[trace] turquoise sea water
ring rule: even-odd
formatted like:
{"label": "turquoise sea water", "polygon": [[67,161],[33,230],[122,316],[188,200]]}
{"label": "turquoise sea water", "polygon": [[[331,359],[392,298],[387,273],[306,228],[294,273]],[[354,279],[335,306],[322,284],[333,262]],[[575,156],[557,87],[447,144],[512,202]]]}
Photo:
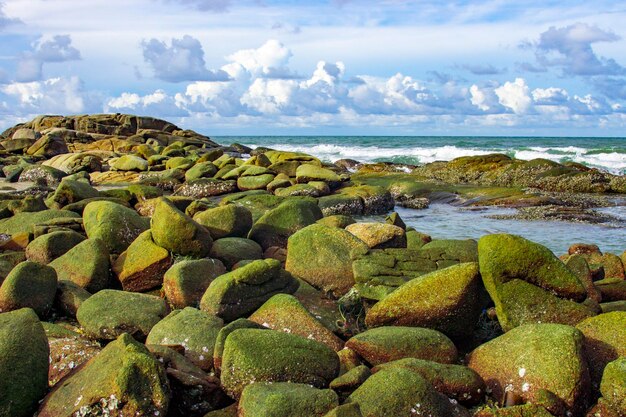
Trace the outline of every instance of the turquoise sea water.
{"label": "turquoise sea water", "polygon": [[[363,162],[392,162],[417,165],[438,160],[450,160],[460,156],[485,154],[497,152],[521,159],[545,158],[559,162],[573,161],[620,175],[626,175],[626,138],[486,137],[455,137],[329,136],[234,136],[213,138],[220,144],[241,143],[252,147],[261,146],[310,153],[329,163],[345,157]],[[617,198],[616,206],[600,210],[621,220],[609,224],[593,225],[554,221],[528,221],[491,219],[490,215],[514,213],[512,209],[492,208],[477,211],[441,204],[434,204],[426,210],[397,209],[407,224],[436,238],[476,238],[489,233],[515,233],[545,245],[558,254],[566,252],[569,245],[578,242],[598,244],[603,251],[620,253],[626,249],[626,200]]]}

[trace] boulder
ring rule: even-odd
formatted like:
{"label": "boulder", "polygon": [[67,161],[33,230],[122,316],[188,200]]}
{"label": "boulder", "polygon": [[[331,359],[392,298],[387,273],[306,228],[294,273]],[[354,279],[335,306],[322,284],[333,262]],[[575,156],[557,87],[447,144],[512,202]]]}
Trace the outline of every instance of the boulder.
{"label": "boulder", "polygon": [[0,314],[0,393],[0,415],[8,417],[31,417],[37,408],[39,401],[45,396],[48,386],[48,379],[49,347],[45,332],[37,316],[33,310],[25,308],[14,311]]}
{"label": "boulder", "polygon": [[209,313],[221,317],[226,323],[248,315],[258,308],[274,295],[280,293],[292,293],[297,290],[298,282],[287,272],[280,267],[280,262],[273,259],[256,260],[241,267],[229,273],[217,277],[210,285],[203,296],[200,305],[201,309]]}
{"label": "boulder", "polygon": [[321,390],[307,385],[288,382],[277,382],[275,383],[257,383],[246,386],[243,391],[238,406],[238,417],[255,417],[259,416],[270,417],[289,417],[322,416],[339,404],[337,393],[329,389]]}
{"label": "boulder", "polygon": [[587,405],[590,389],[589,373],[584,355],[583,334],[573,327],[559,324],[530,324],[518,326],[501,336],[478,347],[469,355],[468,366],[476,371],[483,378],[491,392],[491,396],[502,405],[506,391],[523,398],[536,394],[539,390],[546,390],[557,396],[574,415],[580,415]]}
{"label": "boulder", "polygon": [[37,212],[24,212],[18,213],[7,219],[0,220],[0,234],[17,235],[27,233],[33,233],[33,226],[58,219],[66,219],[71,218],[76,219],[80,219],[80,215],[71,211],[51,209]]}
{"label": "boulder", "polygon": [[57,276],[55,270],[48,266],[29,261],[25,261],[17,265],[7,276],[0,287],[0,313],[28,307],[33,309],[40,317],[46,316],[52,306],[57,288]]}
{"label": "boulder", "polygon": [[100,238],[105,244],[110,253],[115,254],[119,254],[126,250],[131,243],[143,232],[149,228],[149,219],[142,217],[133,210],[124,206],[107,201],[95,201],[87,205],[83,212],[83,220],[86,233],[89,238]]}
{"label": "boulder", "polygon": [[80,415],[88,415],[151,416],[166,415],[169,403],[169,384],[162,365],[155,359],[145,347],[127,334],[122,334],[118,339],[108,345],[98,354],[69,376],[56,385],[44,400],[38,413],[39,417],[72,417]]}
{"label": "boulder", "polygon": [[453,342],[440,332],[430,329],[414,327],[406,327],[395,326],[391,327],[381,327],[367,330],[354,336],[346,342],[346,347],[356,352],[371,365],[375,365],[405,358],[417,358],[442,363],[455,363],[457,358],[457,350]]}
{"label": "boulder", "polygon": [[316,223],[332,227],[335,227],[343,229],[352,224],[357,223],[351,216],[343,215],[330,215],[332,216],[327,216],[317,221]]}
{"label": "boulder", "polygon": [[263,259],[263,251],[260,245],[254,241],[249,239],[236,237],[228,237],[214,241],[209,254],[212,258],[220,260],[228,269],[232,269],[234,265],[243,260],[252,260]]}
{"label": "boulder", "polygon": [[185,174],[185,178],[186,182],[193,181],[202,178],[209,178],[217,173],[217,168],[210,160],[205,162],[197,162],[194,166],[187,170]]}
{"label": "boulder", "polygon": [[174,310],[152,328],[146,340],[146,344],[173,346],[181,346],[184,351],[184,356],[201,369],[209,372],[213,367],[213,353],[217,336],[223,325],[223,321],[217,317],[191,307],[187,307],[181,310]]}
{"label": "boulder", "polygon": [[296,170],[296,179],[297,183],[307,183],[311,181],[319,181],[327,183],[334,188],[340,184],[341,180],[339,176],[334,172],[328,169],[312,164],[301,164]]}
{"label": "boulder", "polygon": [[295,335],[269,330],[247,329],[239,329],[232,332],[227,338],[224,346],[221,377],[222,386],[231,397],[239,398],[244,388],[252,382],[290,382],[307,384],[317,388],[324,388],[337,376],[339,369],[339,360],[336,353],[324,344]]}
{"label": "boulder", "polygon": [[222,262],[216,259],[207,259],[187,260],[182,260],[176,263],[168,269],[163,278],[163,291],[168,301],[176,308],[181,309],[185,307],[198,307],[201,299],[206,290],[214,279],[222,274],[226,273],[226,269]]}
{"label": "boulder", "polygon": [[108,340],[114,340],[124,333],[128,333],[139,340],[144,340],[152,328],[156,324],[168,314],[168,310],[164,301],[158,297],[150,295],[107,289],[94,294],[84,302],[77,311],[76,318],[87,335],[92,338]]}
{"label": "boulder", "polygon": [[302,229],[289,238],[288,247],[288,253],[285,268],[295,276],[324,291],[338,297],[346,293],[354,283],[354,277],[352,269],[352,255],[366,252],[368,248],[366,244],[350,233],[342,229],[316,224]]}
{"label": "boulder", "polygon": [[600,388],[603,399],[615,410],[619,413],[621,409],[622,414],[626,408],[626,357],[623,356],[607,364],[604,370]]}
{"label": "boulder", "polygon": [[59,281],[70,281],[76,284],[90,293],[94,293],[106,288],[109,284],[110,278],[110,263],[108,250],[104,242],[98,238],[84,240],[58,258],[52,261],[49,265],[56,271]]}
{"label": "boulder", "polygon": [[201,179],[192,180],[187,182],[176,189],[176,195],[187,196],[193,197],[197,199],[214,196],[232,193],[237,191],[236,181],[230,180],[222,180],[210,178],[199,178]]}
{"label": "boulder", "polygon": [[63,280],[59,280],[58,283],[55,301],[55,307],[58,312],[69,317],[75,317],[78,309],[83,302],[91,296],[91,293],[90,293],[78,285],[71,281]]}
{"label": "boulder", "polygon": [[25,253],[28,260],[44,264],[48,264],[57,258],[63,255],[81,242],[85,240],[84,236],[76,232],[70,231],[57,231],[40,236],[29,243],[26,249]]}
{"label": "boulder", "polygon": [[404,229],[400,227],[390,224],[373,222],[375,223],[355,223],[347,226],[345,230],[351,233],[364,242],[372,249],[397,248],[406,247],[407,242]]}
{"label": "boulder", "polygon": [[268,328],[247,319],[241,318],[227,324],[220,329],[215,342],[215,346],[213,354],[214,371],[218,375],[220,374],[224,348],[227,337],[233,332],[238,329],[259,329],[263,330]]}
{"label": "boulder", "polygon": [[46,202],[49,207],[59,209],[82,200],[99,197],[99,192],[88,183],[88,182],[80,180],[73,180],[64,178],[56,188],[53,194],[49,196]]}
{"label": "boulder", "polygon": [[208,229],[213,239],[215,240],[227,237],[246,237],[252,226],[252,215],[250,211],[244,207],[233,204],[226,205],[208,209],[197,214],[193,218],[194,220]]}
{"label": "boulder", "polygon": [[203,257],[208,256],[212,243],[212,239],[208,230],[196,222],[190,217],[179,210],[168,200],[161,197],[156,207],[151,222],[151,231],[155,243],[173,253],[184,256]]}

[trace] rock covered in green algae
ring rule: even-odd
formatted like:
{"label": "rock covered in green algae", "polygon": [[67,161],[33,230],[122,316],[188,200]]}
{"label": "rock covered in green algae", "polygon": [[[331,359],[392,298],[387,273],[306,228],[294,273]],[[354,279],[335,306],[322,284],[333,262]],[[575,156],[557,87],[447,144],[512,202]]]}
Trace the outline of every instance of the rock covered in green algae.
{"label": "rock covered in green algae", "polygon": [[437,391],[466,405],[475,405],[481,402],[485,395],[486,391],[486,385],[482,378],[473,370],[465,366],[453,364],[443,364],[435,362],[413,358],[405,358],[376,366],[372,371],[375,373],[383,369],[395,367],[405,368],[418,373],[424,378],[432,384]]}
{"label": "rock covered in green algae", "polygon": [[204,257],[208,255],[211,247],[212,241],[211,235],[207,229],[179,210],[168,200],[164,198],[160,198],[151,220],[151,231],[155,243],[173,253],[185,256]]}
{"label": "rock covered in green algae", "polygon": [[40,317],[46,316],[52,306],[57,288],[57,275],[54,269],[48,266],[29,261],[25,261],[17,265],[7,276],[0,287],[0,313],[28,307],[33,309]]}
{"label": "rock covered in green algae", "polygon": [[347,371],[336,378],[330,383],[330,388],[345,398],[366,381],[372,374],[369,368],[364,365],[359,365]]}
{"label": "rock covered in green algae", "polygon": [[256,383],[246,386],[243,391],[238,406],[238,417],[255,417],[259,416],[270,417],[284,417],[323,416],[329,411],[338,405],[338,398],[336,393],[329,389],[319,389],[303,384],[287,382],[277,382],[273,383]]}
{"label": "rock covered in green algae", "polygon": [[308,384],[318,388],[324,388],[336,377],[339,371],[339,359],[336,353],[324,344],[295,335],[271,330],[247,329],[239,329],[232,332],[226,339],[224,347],[221,370],[221,378],[222,386],[231,397],[239,398],[244,388],[252,383],[263,382],[290,382]]}
{"label": "rock covered in green algae", "polygon": [[87,182],[67,179],[63,179],[47,200],[47,205],[52,208],[60,209],[69,204],[75,203],[82,200],[99,197],[99,192]]}
{"label": "rock covered in green algae", "polygon": [[622,356],[606,365],[602,378],[600,389],[604,400],[612,406],[618,413],[621,409],[622,414],[626,408],[626,356]]}
{"label": "rock covered in green algae", "polygon": [[298,231],[324,217],[314,200],[300,199],[288,199],[275,208],[268,211],[255,222],[248,236],[251,239],[259,243],[264,250],[273,246],[286,247],[288,238]]}
{"label": "rock covered in green algae", "polygon": [[215,240],[227,237],[246,237],[252,227],[252,215],[250,211],[244,207],[234,204],[228,204],[226,205],[213,208],[200,212],[193,217],[194,220],[208,229],[213,239]]}
{"label": "rock covered in green algae", "polygon": [[335,296],[340,296],[346,293],[354,283],[354,277],[352,269],[352,255],[367,252],[368,248],[366,244],[350,233],[342,229],[326,226],[319,224],[314,224],[299,231],[289,238],[287,258],[285,268],[295,276],[322,290]]}
{"label": "rock covered in green algae", "polygon": [[306,338],[320,342],[325,344],[335,351],[342,350],[344,342],[336,336],[309,312],[294,296],[287,294],[276,294],[267,301],[252,314],[249,319],[255,322],[271,329],[299,335]]}
{"label": "rock covered in green algae", "polygon": [[476,263],[463,263],[427,274],[406,283],[374,305],[367,313],[366,320],[367,327],[388,326],[410,326],[431,328],[439,331],[452,338],[462,338],[471,336],[487,298]]}
{"label": "rock covered in green algae", "polygon": [[226,269],[222,262],[216,259],[204,258],[206,259],[196,259],[182,260],[176,263],[166,271],[163,280],[163,291],[167,299],[175,308],[194,307],[199,306],[200,300],[212,281],[219,276],[226,273]]}
{"label": "rock covered in green algae", "polygon": [[362,417],[360,410],[360,408],[357,403],[347,403],[338,406],[323,416],[326,417]]}
{"label": "rock covered in green algae", "polygon": [[392,368],[382,369],[370,377],[349,397],[348,401],[358,404],[362,417],[394,416],[405,417],[420,415],[438,417],[470,416],[468,412],[461,407],[453,405],[448,398],[437,392],[429,382],[418,373],[404,368]]}
{"label": "rock covered in green algae", "polygon": [[557,324],[530,324],[516,327],[503,335],[478,347],[469,355],[468,366],[476,371],[483,378],[491,392],[494,399],[502,404],[506,391],[523,398],[532,395],[540,390],[546,390],[554,394],[566,405],[567,409],[577,415],[586,407],[590,392],[589,374],[584,353],[584,335],[574,327]]}
{"label": "rock covered in green algae", "polygon": [[166,415],[169,403],[169,386],[163,367],[144,346],[127,334],[122,334],[119,338],[105,347],[100,353],[71,375],[59,382],[45,398],[38,413],[39,417],[68,417],[110,414],[124,416],[145,416]]}
{"label": "rock covered in green algae", "polygon": [[317,221],[316,223],[331,227],[335,227],[343,229],[352,224],[357,223],[351,216],[345,215],[330,215],[332,216],[327,216]]}
{"label": "rock covered in green algae", "polygon": [[297,290],[298,282],[287,272],[281,268],[279,261],[272,259],[257,260],[243,266],[229,273],[217,277],[210,285],[203,296],[200,303],[201,309],[222,318],[227,322],[246,316],[258,308],[275,294],[282,293],[292,293]]}
{"label": "rock covered in green algae", "polygon": [[32,416],[39,402],[46,393],[48,386],[48,379],[49,347],[45,332],[37,316],[33,310],[26,308],[0,314],[0,417],[23,417]]}
{"label": "rock covered in green algae", "polygon": [[44,264],[48,264],[65,253],[78,244],[86,239],[84,236],[78,233],[71,231],[58,231],[42,235],[29,243],[26,249],[25,253],[28,260]]}
{"label": "rock covered in green algae", "polygon": [[406,247],[406,238],[404,229],[400,227],[390,224],[373,222],[371,223],[355,223],[347,226],[345,230],[351,233],[367,244],[369,248],[375,249],[394,248],[401,248]]}
{"label": "rock covered in green algae", "polygon": [[107,287],[110,280],[110,262],[108,249],[102,240],[98,238],[94,238],[85,240],[78,244],[61,256],[51,262],[49,266],[55,269],[59,281],[71,281],[92,294]]}
{"label": "rock covered in green algae", "polygon": [[231,333],[238,329],[244,329],[248,328],[253,329],[268,329],[265,327],[248,319],[242,318],[227,324],[220,329],[215,342],[215,346],[213,354],[214,368],[217,374],[220,374],[225,342],[228,336]]}
{"label": "rock covered in green algae", "polygon": [[148,230],[139,235],[115,261],[112,266],[113,271],[116,275],[125,291],[146,291],[161,285],[165,273],[171,265],[172,261],[170,254],[168,251],[155,243],[152,238],[152,232]]}
{"label": "rock covered in green algae", "polygon": [[149,228],[149,219],[142,217],[133,210],[118,204],[107,201],[95,201],[87,205],[83,212],[83,220],[86,233],[89,238],[100,238],[104,242],[110,253],[118,254],[126,250],[131,243],[143,232]]}
{"label": "rock covered in green algae", "polygon": [[354,336],[346,342],[346,347],[356,352],[364,359],[372,365],[376,365],[404,358],[414,358],[428,360],[443,363],[454,363],[457,358],[457,350],[453,342],[440,332],[426,328],[393,326],[394,327],[381,327],[368,330]]}
{"label": "rock covered in green algae", "polygon": [[11,217],[6,219],[0,220],[0,234],[16,235],[24,233],[33,233],[33,227],[36,225],[57,219],[68,219],[66,218],[80,219],[80,215],[71,211],[50,209],[36,212],[24,212],[18,213]]}
{"label": "rock covered in green algae", "polygon": [[232,193],[237,191],[237,186],[235,181],[231,180],[223,180],[212,178],[201,178],[193,180],[187,182],[176,189],[176,195],[187,196],[197,198],[202,198],[226,194]]}
{"label": "rock covered in green algae", "polygon": [[191,307],[187,307],[181,310],[174,310],[152,328],[146,340],[146,344],[182,346],[186,357],[197,366],[206,371],[213,369],[213,353],[217,336],[224,323],[220,318]]}
{"label": "rock covered in green algae", "polygon": [[125,332],[140,340],[145,339],[154,325],[164,318],[168,313],[167,306],[163,300],[155,296],[116,290],[107,289],[98,292],[83,302],[77,312],[77,320],[88,336],[96,339],[113,340]]}
{"label": "rock covered in green algae", "polygon": [[487,408],[479,410],[475,413],[473,417],[555,417],[542,406],[531,404],[525,404],[523,405],[518,405],[502,408]]}
{"label": "rock covered in green algae", "polygon": [[234,265],[243,260],[255,260],[263,258],[263,251],[260,245],[253,240],[239,237],[228,237],[219,239],[213,242],[209,255],[213,258],[219,259],[228,269],[232,269]]}
{"label": "rock covered in green algae", "polygon": [[111,169],[117,171],[148,171],[148,161],[138,156],[134,155],[123,155],[115,160],[111,165]]}

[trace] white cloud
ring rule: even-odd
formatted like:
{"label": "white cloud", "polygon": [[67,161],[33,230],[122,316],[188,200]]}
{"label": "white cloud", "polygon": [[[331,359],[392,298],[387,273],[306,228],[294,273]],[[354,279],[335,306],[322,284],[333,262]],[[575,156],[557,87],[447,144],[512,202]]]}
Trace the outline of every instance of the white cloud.
{"label": "white cloud", "polygon": [[514,82],[507,81],[504,85],[493,90],[498,97],[500,104],[511,109],[515,114],[523,114],[528,112],[533,101],[529,95],[529,88],[523,78],[516,78]]}
{"label": "white cloud", "polygon": [[152,115],[157,114],[163,117],[181,117],[188,116],[189,112],[180,106],[175,97],[171,97],[162,90],[156,90],[154,93],[143,96],[133,93],[123,93],[118,97],[110,99],[105,103],[104,112],[138,113],[144,115]]}
{"label": "white cloud", "polygon": [[70,114],[81,113],[89,111],[93,111],[97,108],[94,105],[97,101],[84,91],[82,81],[76,77],[68,78],[53,78],[42,81],[37,81],[24,83],[20,82],[15,82],[4,86],[0,88],[3,93],[14,100],[14,110],[16,114],[22,115],[45,114],[43,113],[60,114],[65,113]]}
{"label": "white cloud", "polygon": [[72,38],[68,35],[56,35],[50,39],[46,40],[43,38],[38,39],[33,45],[33,49],[23,53],[17,63],[16,80],[20,82],[40,81],[43,77],[43,65],[46,63],[59,63],[68,61],[79,60],[82,58],[79,50],[72,46]]}
{"label": "white cloud", "polygon": [[293,76],[287,66],[292,55],[291,51],[280,42],[272,39],[267,41],[260,47],[256,49],[247,49],[238,51],[225,58],[231,63],[221,68],[233,78],[241,78],[244,72],[256,77],[283,78],[292,78]]}
{"label": "white cloud", "polygon": [[190,6],[197,9],[197,10],[204,11],[222,12],[227,11],[232,4],[232,0],[164,0],[171,3],[179,3],[186,6]]}

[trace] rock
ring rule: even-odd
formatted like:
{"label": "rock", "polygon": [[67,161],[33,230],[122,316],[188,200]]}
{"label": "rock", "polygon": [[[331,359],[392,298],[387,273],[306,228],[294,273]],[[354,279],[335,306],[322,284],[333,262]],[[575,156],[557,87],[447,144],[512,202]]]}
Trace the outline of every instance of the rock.
{"label": "rock", "polygon": [[83,220],[86,233],[89,238],[100,238],[105,244],[110,253],[117,254],[121,253],[126,250],[131,243],[143,232],[149,228],[149,220],[140,216],[133,210],[124,206],[107,201],[95,201],[86,206],[83,213]]}
{"label": "rock", "polygon": [[83,302],[91,296],[91,293],[71,281],[63,280],[58,281],[55,303],[55,308],[57,311],[70,317],[75,317],[78,309]]}
{"label": "rock", "polygon": [[604,400],[612,406],[617,411],[623,413],[626,408],[626,357],[623,356],[607,364],[604,371],[600,388]]}
{"label": "rock", "polygon": [[239,398],[244,388],[252,382],[290,382],[308,384],[318,388],[326,387],[336,377],[339,370],[339,360],[336,353],[324,344],[298,336],[276,331],[252,329],[239,329],[232,332],[227,338],[224,346],[221,379],[222,385],[228,394],[234,398]]}
{"label": "rock", "polygon": [[33,233],[33,227],[36,225],[57,219],[77,218],[80,219],[79,215],[71,211],[51,209],[37,212],[21,212],[7,219],[0,220],[0,234],[17,235],[25,233]]}
{"label": "rock", "polygon": [[343,347],[344,343],[310,313],[294,296],[286,294],[276,294],[266,302],[250,316],[250,320],[262,325],[271,329],[294,334],[323,343],[335,351],[340,351]]}
{"label": "rock", "polygon": [[603,280],[601,281],[596,281],[594,284],[601,294],[603,302],[620,301],[626,300],[626,281],[620,280]]}
{"label": "rock", "polygon": [[394,327],[381,327],[367,330],[354,336],[346,342],[346,347],[356,352],[373,366],[404,358],[414,358],[428,360],[441,363],[454,363],[457,358],[457,350],[453,342],[440,332],[431,329],[412,327],[392,326]]}
{"label": "rock", "polygon": [[[573,324],[593,314],[584,307],[559,297],[581,301],[586,297],[587,292],[576,276],[557,258],[545,247],[514,235],[498,234],[483,236],[478,243],[480,270],[485,286],[495,304],[499,322],[505,331],[522,324],[551,322]],[[537,303],[537,297],[543,299],[543,303]],[[550,308],[546,309],[545,304],[549,304]]]}
{"label": "rock", "polygon": [[214,196],[232,193],[237,191],[237,186],[235,181],[231,180],[226,181],[210,178],[201,178],[196,180],[192,180],[187,182],[176,189],[176,195],[187,196],[193,197],[197,199]]}
{"label": "rock", "polygon": [[215,346],[213,354],[214,369],[216,374],[220,374],[223,355],[224,347],[227,337],[233,332],[238,329],[259,329],[263,330],[268,328],[247,319],[241,318],[227,324],[220,329],[215,342]]}
{"label": "rock", "polygon": [[49,187],[53,187],[58,185],[64,177],[68,175],[67,173],[52,167],[43,165],[31,165],[25,167],[20,174],[18,181],[21,182],[33,182],[37,184],[43,184]]}
{"label": "rock", "polygon": [[438,240],[428,241],[420,248],[420,253],[433,260],[437,263],[438,268],[446,267],[456,263],[473,262],[478,262],[478,249],[477,242],[472,239],[461,240],[447,239],[436,239]]}
{"label": "rock", "polygon": [[329,184],[332,188],[336,188],[340,184],[341,180],[339,176],[331,170],[310,164],[301,164],[296,170],[296,183],[307,183],[311,181],[321,181]]}
{"label": "rock", "polygon": [[554,415],[541,406],[532,404],[526,404],[522,405],[517,405],[501,408],[498,407],[494,408],[485,408],[476,412],[473,417],[554,417]]}
{"label": "rock", "polygon": [[288,247],[288,254],[285,269],[295,276],[324,291],[338,297],[346,293],[354,283],[351,255],[355,253],[365,253],[368,248],[366,244],[350,233],[342,229],[316,224],[302,229],[289,238]]}
{"label": "rock", "polygon": [[163,291],[168,301],[176,308],[181,309],[185,307],[198,307],[201,299],[206,290],[214,279],[222,274],[226,273],[226,269],[222,262],[216,259],[199,259],[197,260],[183,260],[176,263],[165,272],[163,283]]}
{"label": "rock", "polygon": [[28,260],[44,264],[48,264],[57,258],[61,256],[70,250],[78,244],[85,240],[84,236],[78,233],[71,231],[59,231],[46,234],[39,237],[30,242],[27,247],[25,253]]}
{"label": "rock", "polygon": [[17,265],[7,276],[0,287],[0,313],[6,312],[28,307],[33,309],[40,317],[46,316],[53,303],[57,288],[57,276],[55,270],[48,266],[29,261],[25,261]]}
{"label": "rock", "polygon": [[350,394],[367,380],[371,375],[370,369],[364,365],[359,365],[347,371],[336,378],[330,383],[330,388],[339,393],[342,399],[347,398]]}
{"label": "rock", "polygon": [[75,372],[57,384],[44,400],[38,413],[39,417],[71,417],[79,415],[104,415],[109,412],[113,415],[128,416],[166,415],[169,403],[169,386],[163,367],[149,352],[143,345],[135,341],[127,334],[122,334],[118,339],[108,345],[96,356]]}
{"label": "rock", "polygon": [[367,185],[360,185],[341,189],[341,193],[349,197],[357,197],[362,201],[363,213],[353,213],[356,214],[373,215],[380,214],[385,214],[392,210],[395,204],[391,195],[384,187]]}
{"label": "rock", "polygon": [[323,416],[325,417],[362,417],[359,407],[357,403],[347,403],[338,406]]}
{"label": "rock", "polygon": [[250,260],[263,259],[263,251],[260,245],[254,241],[249,239],[236,237],[228,237],[214,241],[209,254],[211,257],[221,260],[228,269],[232,269],[234,265],[243,260]]}
{"label": "rock", "polygon": [[248,233],[252,227],[252,215],[250,211],[244,207],[233,204],[229,204],[222,206],[208,209],[197,214],[193,217],[194,220],[208,229],[213,239],[215,240],[227,237],[247,237]]}
{"label": "rock", "polygon": [[8,417],[27,417],[32,416],[37,407],[39,401],[45,396],[48,386],[48,365],[49,347],[45,332],[37,316],[33,310],[26,308],[0,314],[0,393],[0,415]]}
{"label": "rock", "polygon": [[102,240],[98,238],[84,240],[75,246],[63,255],[53,261],[48,265],[56,271],[59,281],[70,281],[76,284],[90,293],[94,293],[107,287],[110,279],[110,265],[108,249]]}
{"label": "rock", "polygon": [[201,369],[209,372],[213,367],[213,353],[217,336],[223,325],[223,321],[217,317],[191,307],[187,307],[181,310],[175,310],[153,327],[146,340],[146,344],[173,346],[181,346],[184,350],[184,356]]}
{"label": "rock", "polygon": [[145,339],[152,327],[167,315],[168,310],[164,301],[156,296],[115,290],[106,289],[94,294],[83,303],[77,312],[76,318],[87,335],[92,338],[108,340],[113,340],[124,333],[128,333],[139,340]]}
{"label": "rock", "polygon": [[197,162],[194,166],[187,170],[185,174],[185,178],[186,182],[190,182],[202,178],[209,178],[217,173],[217,168],[210,160],[205,162]]}
{"label": "rock", "polygon": [[208,255],[212,244],[212,239],[208,230],[196,222],[191,218],[176,208],[171,202],[164,198],[160,198],[151,221],[151,229],[153,238],[155,243],[173,253],[185,256],[204,257]]}
{"label": "rock", "polygon": [[73,334],[69,331],[60,326],[59,327],[69,334],[48,334],[48,343],[50,347],[50,363],[48,371],[48,377],[51,388],[53,387],[62,379],[84,363],[95,356],[102,350],[99,343],[92,341],[80,336],[77,332]]}
{"label": "rock", "polygon": [[279,262],[272,259],[266,260],[256,260],[229,273],[217,277],[210,285],[203,296],[200,305],[202,310],[220,317],[227,323],[238,318],[246,316],[258,308],[275,294],[280,293],[292,293],[297,290],[298,282],[291,275],[281,268]]}
{"label": "rock", "polygon": [[332,215],[323,218],[317,221],[316,223],[331,227],[335,227],[343,229],[352,224],[357,222],[350,216],[344,215]]}
{"label": "rock", "polygon": [[453,364],[442,364],[435,362],[412,358],[407,358],[390,362],[376,366],[373,370],[374,373],[384,369],[396,367],[408,369],[417,373],[430,382],[437,391],[465,405],[471,406],[481,403],[486,392],[486,385],[482,378],[473,370],[465,366]]}
{"label": "rock", "polygon": [[580,415],[586,406],[589,394],[589,376],[583,350],[583,334],[573,327],[557,324],[530,324],[516,327],[503,335],[480,346],[471,353],[468,360],[468,366],[476,371],[485,381],[495,400],[502,404],[506,392],[523,397],[536,393],[540,390],[546,390],[556,395],[574,415]]}
{"label": "rock", "polygon": [[582,321],[575,327],[584,334],[584,345],[585,355],[588,362],[591,378],[593,388],[597,390],[599,386],[605,366],[610,362],[615,360],[621,356],[626,356],[626,312],[617,311],[596,316]]}
{"label": "rock", "polygon": [[347,226],[345,230],[351,233],[367,244],[369,248],[375,249],[394,248],[399,248],[406,247],[406,237],[403,229],[394,225],[383,223],[356,223]]}
{"label": "rock", "polygon": [[[488,298],[483,286],[477,263],[463,263],[430,273],[406,283],[374,305],[367,313],[365,322],[369,328],[381,326],[405,326],[424,327],[437,330],[454,339],[465,339],[471,337],[481,312],[485,306]],[[441,293],[441,288],[445,288],[445,294]]]}
{"label": "rock", "polygon": [[172,263],[171,256],[167,250],[155,244],[153,240],[151,231],[147,230],[139,235],[121,255],[112,263],[112,268],[122,285],[124,291],[146,291],[159,286],[163,283],[164,275]]}
{"label": "rock", "polygon": [[407,227],[405,223],[397,212],[393,212],[385,218],[385,222],[388,224],[394,225],[399,227],[406,231]]}
{"label": "rock", "polygon": [[242,176],[237,179],[237,186],[240,190],[244,191],[253,190],[265,190],[270,183],[274,180],[275,176],[269,173],[265,174],[252,176]]}
{"label": "rock", "polygon": [[348,402],[358,404],[362,417],[397,416],[407,416],[420,415],[436,417],[469,416],[468,412],[453,404],[444,396],[438,393],[429,382],[418,373],[407,369],[399,368],[388,368],[380,371],[368,378],[349,398]]}
{"label": "rock", "polygon": [[257,383],[246,386],[241,395],[238,407],[238,416],[243,417],[254,417],[258,416],[271,417],[287,417],[322,416],[338,405],[338,398],[334,391],[328,389],[322,390],[307,385],[288,382],[278,382],[276,383]]}
{"label": "rock", "polygon": [[364,203],[362,198],[356,195],[348,195],[339,193],[321,197],[318,200],[318,204],[324,216],[341,215],[363,215],[364,209]]}
{"label": "rock", "polygon": [[70,204],[72,204],[85,199],[89,199],[99,197],[99,192],[88,183],[83,181],[63,179],[57,187],[54,192],[46,201],[47,205],[52,208],[60,209]]}
{"label": "rock", "polygon": [[290,199],[282,203],[277,207],[268,211],[255,222],[249,234],[248,238],[254,240],[261,245],[264,250],[273,246],[286,247],[288,238],[299,230],[314,223],[323,217],[323,216],[316,203],[307,200],[295,199]]}
{"label": "rock", "polygon": [[0,254],[0,285],[6,277],[16,265],[26,260],[24,252],[18,251],[6,251]]}
{"label": "rock", "polygon": [[585,258],[578,254],[568,256],[568,259],[564,262],[568,269],[574,273],[585,288],[587,292],[587,297],[597,302],[601,301],[602,297],[600,292],[593,283],[592,273]]}

